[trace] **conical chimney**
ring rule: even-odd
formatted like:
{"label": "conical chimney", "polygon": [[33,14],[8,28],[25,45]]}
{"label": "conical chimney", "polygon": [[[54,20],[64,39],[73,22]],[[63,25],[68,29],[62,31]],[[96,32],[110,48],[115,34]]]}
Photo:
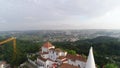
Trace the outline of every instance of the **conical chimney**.
{"label": "conical chimney", "polygon": [[96,68],[94,59],[93,52],[93,50],[91,46],[88,57],[85,68]]}

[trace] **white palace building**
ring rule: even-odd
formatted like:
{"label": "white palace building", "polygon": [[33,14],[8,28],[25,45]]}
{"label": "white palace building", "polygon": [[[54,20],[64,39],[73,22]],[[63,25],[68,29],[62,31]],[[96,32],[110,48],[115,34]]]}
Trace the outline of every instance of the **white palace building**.
{"label": "white palace building", "polygon": [[92,50],[92,46],[89,53],[88,60],[85,60],[87,59],[80,55],[75,55],[67,54],[67,52],[62,50],[58,48],[54,48],[56,47],[54,46],[49,42],[45,42],[47,43],[44,43],[40,50],[39,55],[39,57],[38,57],[36,62],[38,67],[39,68],[96,68],[95,65],[93,54]]}

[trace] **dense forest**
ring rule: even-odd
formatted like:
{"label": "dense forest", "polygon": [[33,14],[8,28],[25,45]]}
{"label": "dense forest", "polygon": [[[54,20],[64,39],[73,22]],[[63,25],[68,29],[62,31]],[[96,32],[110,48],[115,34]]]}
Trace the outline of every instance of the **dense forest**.
{"label": "dense forest", "polygon": [[107,64],[108,63],[113,63],[119,65],[120,65],[120,40],[116,38],[109,37],[103,36],[98,37],[93,39],[80,40],[75,42],[55,42],[52,44],[57,45],[55,46],[61,48],[65,50],[68,49],[74,51],[76,51],[76,53],[87,56],[89,51],[89,49],[92,45],[94,52],[95,60],[96,64],[100,66],[101,67]]}
{"label": "dense forest", "polygon": [[[80,40],[75,42],[66,42],[68,41],[60,42],[52,42],[52,44],[64,50],[68,51],[68,53],[72,53],[73,54],[77,53],[83,55],[87,58],[89,50],[89,49],[92,45],[94,51],[94,55],[96,64],[101,67],[105,65],[107,65],[111,66],[107,63],[113,63],[119,65],[120,65],[120,40],[116,38],[108,37],[104,36],[100,36],[102,37],[98,37],[93,39]],[[0,46],[0,60],[4,60],[11,64],[13,66],[18,66],[22,63],[26,61],[27,61],[27,54],[30,53],[35,53],[39,51],[39,49],[43,43],[44,42],[27,41],[29,40],[25,41],[17,39],[17,51],[16,58],[14,58],[13,49],[12,44],[14,43],[10,42],[8,43]],[[0,41],[4,40],[5,39],[0,39]],[[113,66],[115,65],[110,65]]]}
{"label": "dense forest", "polygon": [[10,63],[11,66],[18,66],[22,63],[26,61],[27,61],[27,54],[31,53],[35,53],[38,52],[41,44],[40,42],[38,43],[31,41],[24,41],[26,40],[22,41],[24,40],[18,40],[17,38],[17,44],[16,42],[17,46],[17,54],[14,54],[13,49],[13,45],[12,47],[13,43],[14,42],[10,42],[6,44],[2,45],[1,44],[0,51],[0,60],[7,61],[9,63]]}

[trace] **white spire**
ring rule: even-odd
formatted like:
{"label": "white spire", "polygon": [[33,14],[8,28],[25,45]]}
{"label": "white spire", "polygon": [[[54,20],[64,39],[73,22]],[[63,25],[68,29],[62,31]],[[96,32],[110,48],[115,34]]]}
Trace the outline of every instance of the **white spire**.
{"label": "white spire", "polygon": [[96,68],[94,59],[92,47],[90,49],[88,58],[86,64],[85,68]]}

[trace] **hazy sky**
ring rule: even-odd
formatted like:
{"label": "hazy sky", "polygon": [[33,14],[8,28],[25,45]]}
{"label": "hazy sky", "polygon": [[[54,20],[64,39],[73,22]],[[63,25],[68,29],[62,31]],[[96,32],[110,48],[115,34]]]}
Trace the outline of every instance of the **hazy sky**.
{"label": "hazy sky", "polygon": [[0,31],[9,30],[29,30],[54,29],[120,29],[120,0],[0,0]]}

